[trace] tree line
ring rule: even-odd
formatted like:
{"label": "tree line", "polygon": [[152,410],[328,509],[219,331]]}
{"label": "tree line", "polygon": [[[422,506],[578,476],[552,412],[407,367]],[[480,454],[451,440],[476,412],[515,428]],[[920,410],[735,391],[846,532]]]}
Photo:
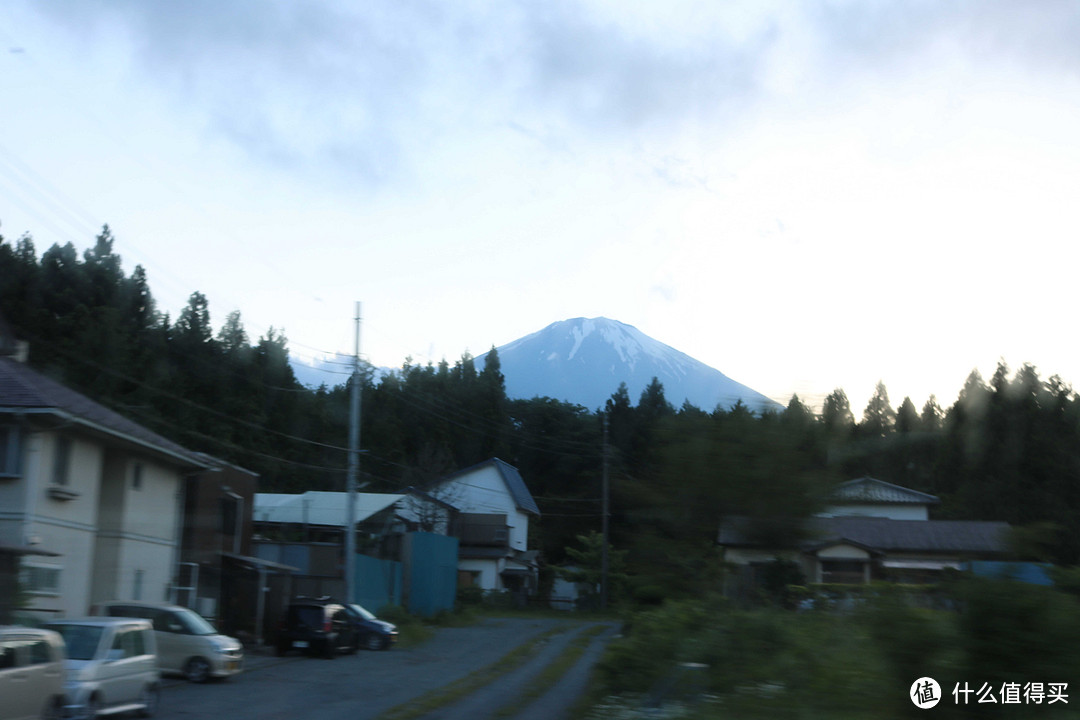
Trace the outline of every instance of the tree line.
{"label": "tree line", "polygon": [[[799,519],[821,507],[828,490],[840,481],[869,475],[941,497],[933,517],[1008,521],[1018,527],[1024,556],[1072,565],[1080,561],[1080,404],[1072,387],[1056,375],[1045,380],[1028,364],[1013,372],[1002,362],[988,382],[973,370],[952,405],[943,409],[932,396],[919,411],[908,397],[894,408],[881,382],[858,418],[841,388],[829,393],[819,414],[794,396],[783,411],[757,415],[741,404],[715,408],[673,407],[656,379],[635,400],[621,384],[599,410],[547,398],[509,399],[495,349],[481,369],[467,353],[453,363],[404,364],[386,375],[362,366],[362,482],[368,492],[394,492],[410,486],[427,487],[444,475],[496,455],[519,468],[542,511],[534,540],[550,562],[562,561],[576,537],[599,528],[601,480],[605,459],[602,415],[607,417],[612,542],[625,556],[628,590],[645,599],[654,594],[693,594],[715,569],[715,535],[720,516],[735,513],[753,518],[755,531],[779,541],[798,531]],[[312,389],[300,385],[289,366],[287,335],[273,328],[257,339],[249,338],[238,310],[228,314],[215,334],[205,295],[194,291],[175,320],[157,309],[146,272],[140,265],[126,276],[107,225],[81,257],[73,244],[54,245],[39,256],[28,234],[11,243],[0,237],[0,311],[19,338],[29,341],[31,365],[170,439],[260,473],[260,491],[342,490],[347,462],[348,382]]]}

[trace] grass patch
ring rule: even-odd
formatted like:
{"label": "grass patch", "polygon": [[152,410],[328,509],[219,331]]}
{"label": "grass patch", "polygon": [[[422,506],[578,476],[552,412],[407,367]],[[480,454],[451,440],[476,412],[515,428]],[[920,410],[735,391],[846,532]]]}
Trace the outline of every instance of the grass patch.
{"label": "grass patch", "polygon": [[521,665],[533,655],[544,641],[555,635],[566,631],[568,626],[560,626],[544,632],[532,639],[516,647],[498,660],[448,685],[429,692],[407,703],[397,706],[378,716],[378,720],[414,720],[437,709],[451,704],[487,685]]}
{"label": "grass patch", "polygon": [[496,718],[511,718],[546,692],[576,664],[594,638],[606,629],[604,625],[594,625],[583,632],[577,637],[532,680],[524,690],[518,700],[499,709],[492,717]]}
{"label": "grass patch", "polygon": [[398,647],[414,647],[428,641],[433,635],[437,627],[464,627],[474,624],[482,618],[481,614],[470,608],[459,609],[452,612],[443,611],[430,618],[423,618],[410,614],[402,606],[386,606],[380,610],[379,618],[395,624],[398,630]]}

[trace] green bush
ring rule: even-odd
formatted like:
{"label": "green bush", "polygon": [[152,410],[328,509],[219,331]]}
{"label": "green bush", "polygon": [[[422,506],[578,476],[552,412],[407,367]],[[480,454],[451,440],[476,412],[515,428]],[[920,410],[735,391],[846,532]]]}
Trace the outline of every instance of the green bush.
{"label": "green bush", "polygon": [[[774,606],[741,611],[718,597],[669,603],[629,615],[621,638],[612,642],[597,671],[600,695],[619,696],[619,703],[646,706],[666,701],[685,701],[689,662],[707,666],[692,673],[699,702],[687,717],[702,718],[905,718],[919,713],[907,695],[913,681],[927,675],[939,681],[944,699],[933,712],[935,718],[992,717],[1016,708],[983,705],[957,706],[950,695],[956,684],[967,682],[975,689],[988,682],[999,691],[1003,682],[1070,682],[1080,673],[1080,602],[1059,590],[1011,581],[972,578],[950,583],[928,592],[926,587],[879,584],[852,590],[851,586],[807,589],[818,598],[831,597],[834,602],[815,602],[814,609],[791,613]],[[1076,716],[1072,704],[1040,708],[1039,717],[1056,718]]]}
{"label": "green bush", "polygon": [[478,586],[471,586],[463,587],[459,586],[456,595],[456,601],[459,606],[476,606],[482,604],[484,599],[484,590]]}
{"label": "green bush", "polygon": [[688,640],[709,626],[710,604],[695,602],[669,602],[661,607],[633,614],[627,621],[624,636],[613,641],[597,670],[606,691],[614,693],[639,691],[650,687],[662,679],[677,662],[691,659],[683,649]]}
{"label": "green bush", "polygon": [[966,653],[968,676],[991,682],[1046,682],[1080,676],[1080,606],[1074,597],[1052,588],[999,579],[971,578],[960,585],[958,592],[962,605],[959,621],[961,636]]}
{"label": "green bush", "polygon": [[640,605],[655,606],[661,606],[667,597],[666,592],[663,587],[653,584],[648,584],[633,588],[632,593],[633,600]]}

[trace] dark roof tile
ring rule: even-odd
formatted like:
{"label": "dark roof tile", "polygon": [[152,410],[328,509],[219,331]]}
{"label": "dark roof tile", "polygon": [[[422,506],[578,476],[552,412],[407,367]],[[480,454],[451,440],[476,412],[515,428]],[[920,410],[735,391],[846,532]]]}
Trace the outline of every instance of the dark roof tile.
{"label": "dark roof tile", "polygon": [[936,496],[924,493],[866,476],[843,483],[836,488],[830,495],[830,502],[842,504],[868,502],[873,503],[904,504],[936,504],[940,501]]}
{"label": "dark roof tile", "polygon": [[183,447],[132,421],[79,393],[41,374],[24,364],[0,356],[0,412],[10,412],[19,410],[52,412],[57,414],[70,416],[84,424],[173,456],[193,466],[202,467],[210,464]]}
{"label": "dark roof tile", "polygon": [[[941,552],[1000,553],[1006,551],[1008,524],[1004,522],[945,520],[941,521],[919,520],[896,520],[884,518],[854,517],[809,518],[805,526],[808,539],[801,545],[804,549],[835,541],[850,541],[872,549],[887,552]],[[745,531],[749,521],[745,518],[726,518],[721,527],[717,542],[722,545],[736,547],[750,547],[756,545],[746,538]]]}

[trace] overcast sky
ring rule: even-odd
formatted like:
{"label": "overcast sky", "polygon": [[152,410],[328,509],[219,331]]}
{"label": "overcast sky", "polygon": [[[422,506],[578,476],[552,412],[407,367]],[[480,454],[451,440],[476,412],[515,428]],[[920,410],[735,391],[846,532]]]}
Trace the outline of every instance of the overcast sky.
{"label": "overcast sky", "polygon": [[112,226],[126,274],[142,263],[161,309],[175,316],[195,289],[207,295],[215,326],[237,308],[251,337],[283,327],[295,355],[352,350],[354,301],[363,301],[362,353],[377,365],[458,359],[465,350],[478,354],[566,318],[604,316],[625,322],[785,404],[793,392],[815,404],[836,386],[845,388],[858,415],[879,378],[896,406],[906,394],[920,407],[931,392],[950,405],[971,368],[991,375],[999,358],[1080,384],[1074,279],[1080,258],[1080,3],[1062,2],[615,2],[204,2],[80,1],[0,3],[0,231],[10,242],[30,231],[40,254],[56,241],[87,249],[103,222]]}

